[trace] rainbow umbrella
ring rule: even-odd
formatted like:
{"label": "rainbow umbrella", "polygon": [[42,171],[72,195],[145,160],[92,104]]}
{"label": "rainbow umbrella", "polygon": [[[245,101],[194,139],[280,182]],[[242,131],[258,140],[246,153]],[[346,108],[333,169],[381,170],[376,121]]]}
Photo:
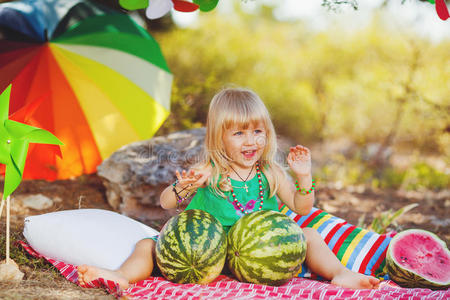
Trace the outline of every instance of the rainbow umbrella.
{"label": "rainbow umbrella", "polygon": [[22,178],[62,179],[96,171],[97,165],[121,146],[136,141],[150,138],[166,118],[169,112],[172,75],[155,40],[127,15],[102,6],[94,1],[72,0],[23,0],[0,4],[0,91],[12,83],[9,115],[21,116],[20,121],[28,120],[28,124],[50,131],[64,143],[61,147],[62,159],[57,157],[58,151],[51,145],[36,146],[29,151],[29,159]]}

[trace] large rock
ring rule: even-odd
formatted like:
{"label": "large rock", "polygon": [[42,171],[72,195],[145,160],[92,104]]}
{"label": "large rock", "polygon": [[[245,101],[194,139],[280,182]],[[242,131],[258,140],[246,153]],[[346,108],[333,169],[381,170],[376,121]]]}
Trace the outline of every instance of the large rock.
{"label": "large rock", "polygon": [[112,207],[123,214],[136,219],[144,223],[151,224],[153,220],[165,220],[176,214],[176,210],[163,210],[160,205],[159,198],[162,191],[175,180],[175,170],[188,169],[194,164],[200,161],[203,150],[205,128],[196,129],[178,132],[166,136],[156,137],[145,141],[137,142],[124,146],[114,153],[98,167],[98,174],[102,179],[106,189],[107,200]]}

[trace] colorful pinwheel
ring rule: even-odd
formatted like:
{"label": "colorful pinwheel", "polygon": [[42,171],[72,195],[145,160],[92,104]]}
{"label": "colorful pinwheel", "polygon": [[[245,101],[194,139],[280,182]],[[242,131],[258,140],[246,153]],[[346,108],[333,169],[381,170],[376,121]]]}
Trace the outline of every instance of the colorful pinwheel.
{"label": "colorful pinwheel", "polygon": [[29,143],[38,143],[45,144],[62,145],[62,142],[49,132],[42,129],[14,121],[8,119],[10,93],[11,89],[11,84],[6,89],[0,96],[0,163],[6,165],[6,170],[4,184],[3,198],[7,197],[17,188],[21,181],[28,149]]}
{"label": "colorful pinwheel", "polygon": [[198,9],[201,11],[205,12],[209,11],[213,9],[217,6],[218,0],[194,0],[191,2],[180,0],[119,0],[119,4],[124,8],[130,10],[142,9],[146,8],[146,14],[147,18],[152,19],[156,19],[161,17],[168,13],[172,8],[178,11],[183,12],[192,12]]}
{"label": "colorful pinwheel", "polygon": [[63,144],[54,135],[49,132],[42,129],[14,121],[8,119],[10,93],[11,91],[11,84],[0,94],[0,163],[6,165],[6,170],[4,182],[4,190],[0,207],[0,218],[1,216],[5,200],[7,204],[6,213],[7,217],[6,248],[6,264],[10,264],[9,251],[9,235],[10,195],[19,185],[21,181],[28,149],[29,143],[40,143],[58,145]]}

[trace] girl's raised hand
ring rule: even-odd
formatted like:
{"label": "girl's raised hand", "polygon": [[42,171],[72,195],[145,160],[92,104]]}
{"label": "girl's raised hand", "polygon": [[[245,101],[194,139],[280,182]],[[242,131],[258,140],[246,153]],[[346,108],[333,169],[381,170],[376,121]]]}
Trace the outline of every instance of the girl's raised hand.
{"label": "girl's raised hand", "polygon": [[203,170],[199,170],[201,171],[190,169],[192,170],[186,171],[184,170],[180,173],[177,169],[176,174],[176,175],[178,182],[177,187],[179,187],[183,189],[186,188],[186,190],[192,190],[200,187],[204,185],[210,174],[210,170],[209,169]]}
{"label": "girl's raised hand", "polygon": [[311,173],[311,155],[309,149],[300,145],[294,147],[290,147],[290,151],[287,157],[287,161],[289,165],[292,170],[298,177],[312,174]]}

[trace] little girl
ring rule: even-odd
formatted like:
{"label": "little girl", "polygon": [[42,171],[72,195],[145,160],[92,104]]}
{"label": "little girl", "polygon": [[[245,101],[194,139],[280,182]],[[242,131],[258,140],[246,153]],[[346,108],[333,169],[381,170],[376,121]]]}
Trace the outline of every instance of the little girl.
{"label": "little girl", "polygon": [[[267,110],[260,98],[250,90],[237,88],[223,90],[214,96],[210,105],[207,119],[205,143],[205,160],[189,171],[176,172],[177,180],[174,185],[168,186],[161,194],[160,203],[165,210],[177,207],[180,201],[196,193],[186,209],[199,209],[209,212],[219,220],[226,231],[243,215],[258,210],[278,210],[277,198],[298,215],[308,215],[314,203],[314,188],[311,172],[311,156],[308,148],[298,145],[291,148],[286,160],[297,181],[295,186],[283,169],[275,160],[277,145],[275,131]],[[306,263],[311,271],[339,286],[357,289],[371,289],[379,287],[379,279],[354,272],[344,267],[315,230],[310,228],[303,228],[307,241]],[[107,270],[84,265],[78,267],[79,283],[83,285],[100,277],[118,282],[122,288],[127,288],[129,284],[148,278],[153,270],[155,254],[155,240],[145,239],[138,242],[134,251],[118,270]]]}

